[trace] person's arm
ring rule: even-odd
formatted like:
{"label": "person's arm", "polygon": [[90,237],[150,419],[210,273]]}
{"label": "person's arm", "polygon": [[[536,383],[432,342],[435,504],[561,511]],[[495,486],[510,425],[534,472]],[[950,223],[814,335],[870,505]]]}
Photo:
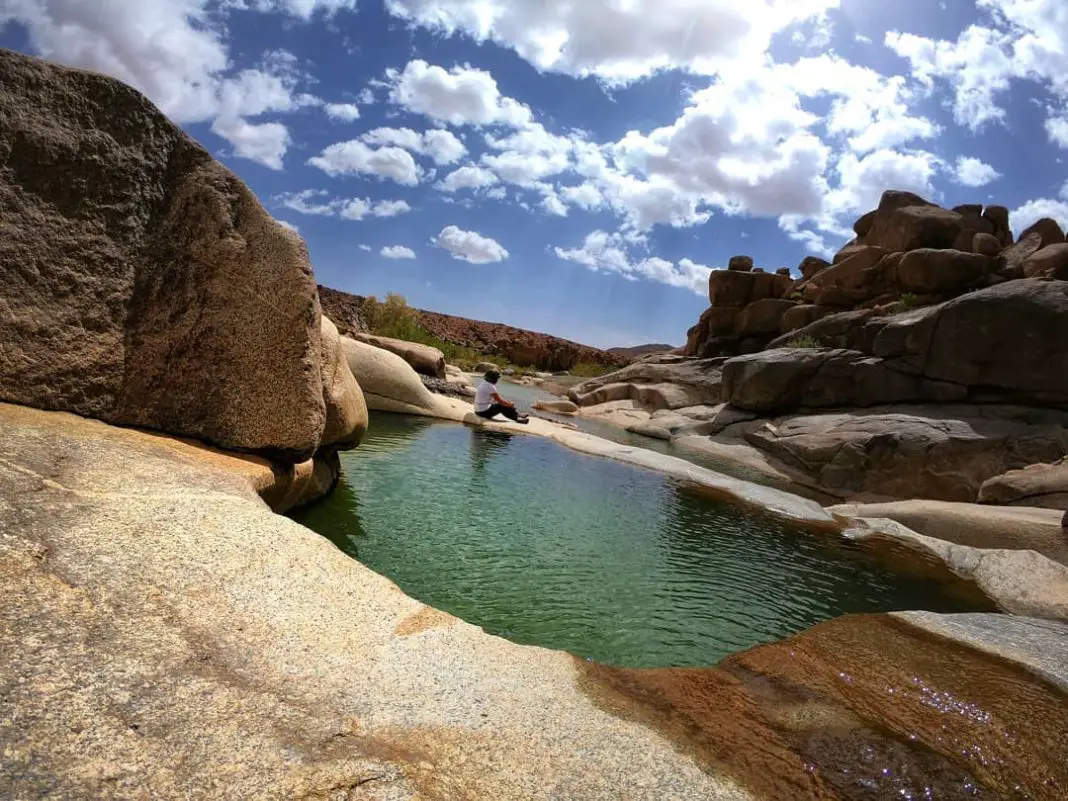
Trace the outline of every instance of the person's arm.
{"label": "person's arm", "polygon": [[492,396],[494,402],[505,407],[514,408],[514,404],[500,396],[498,393],[494,392]]}

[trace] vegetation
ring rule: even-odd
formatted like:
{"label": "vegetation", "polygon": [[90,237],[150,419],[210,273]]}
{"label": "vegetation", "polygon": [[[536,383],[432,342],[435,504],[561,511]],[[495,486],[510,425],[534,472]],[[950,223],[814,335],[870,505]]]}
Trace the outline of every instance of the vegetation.
{"label": "vegetation", "polygon": [[799,335],[790,340],[785,347],[799,349],[814,349],[824,347],[824,344],[818,338],[808,335]]}
{"label": "vegetation", "polygon": [[915,308],[919,305],[917,296],[912,293],[903,293],[899,300],[899,307],[901,311],[908,311]]}
{"label": "vegetation", "polygon": [[589,378],[596,378],[618,370],[618,367],[612,367],[589,363],[580,363],[572,367],[569,372],[574,376]]}

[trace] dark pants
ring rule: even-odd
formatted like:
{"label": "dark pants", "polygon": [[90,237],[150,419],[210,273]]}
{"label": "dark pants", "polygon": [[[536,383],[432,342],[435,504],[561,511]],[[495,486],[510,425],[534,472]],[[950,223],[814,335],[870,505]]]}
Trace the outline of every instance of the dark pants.
{"label": "dark pants", "polygon": [[476,413],[477,416],[486,419],[491,419],[500,414],[513,421],[518,421],[520,416],[516,408],[504,406],[499,404],[493,404],[487,409]]}

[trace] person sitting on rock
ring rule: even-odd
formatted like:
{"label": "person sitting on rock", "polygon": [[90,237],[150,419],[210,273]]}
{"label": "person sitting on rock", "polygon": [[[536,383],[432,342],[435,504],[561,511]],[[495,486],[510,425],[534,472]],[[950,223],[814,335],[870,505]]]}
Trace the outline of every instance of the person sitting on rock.
{"label": "person sitting on rock", "polygon": [[500,378],[500,374],[496,369],[485,372],[484,380],[476,389],[474,403],[475,414],[484,419],[491,420],[499,414],[515,422],[526,425],[530,420],[527,416],[519,414],[515,405],[498,394],[496,385]]}

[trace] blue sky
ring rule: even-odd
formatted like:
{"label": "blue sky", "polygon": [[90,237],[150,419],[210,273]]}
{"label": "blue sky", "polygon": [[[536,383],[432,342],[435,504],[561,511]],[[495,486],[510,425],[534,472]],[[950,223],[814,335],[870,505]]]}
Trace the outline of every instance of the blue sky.
{"label": "blue sky", "polygon": [[0,0],[0,45],[115,75],[140,89],[248,183],[276,218],[300,230],[321,283],[363,295],[398,291],[423,308],[518,325],[605,347],[652,341],[679,343],[706,305],[707,274],[738,253],[752,255],[760,267],[795,267],[806,254],[830,254],[848,239],[852,220],[875,205],[883,188],[912,189],[940,203],[994,202],[1009,206],[1017,231],[1045,214],[1068,224],[1068,1],[1051,0],[477,0]]}

